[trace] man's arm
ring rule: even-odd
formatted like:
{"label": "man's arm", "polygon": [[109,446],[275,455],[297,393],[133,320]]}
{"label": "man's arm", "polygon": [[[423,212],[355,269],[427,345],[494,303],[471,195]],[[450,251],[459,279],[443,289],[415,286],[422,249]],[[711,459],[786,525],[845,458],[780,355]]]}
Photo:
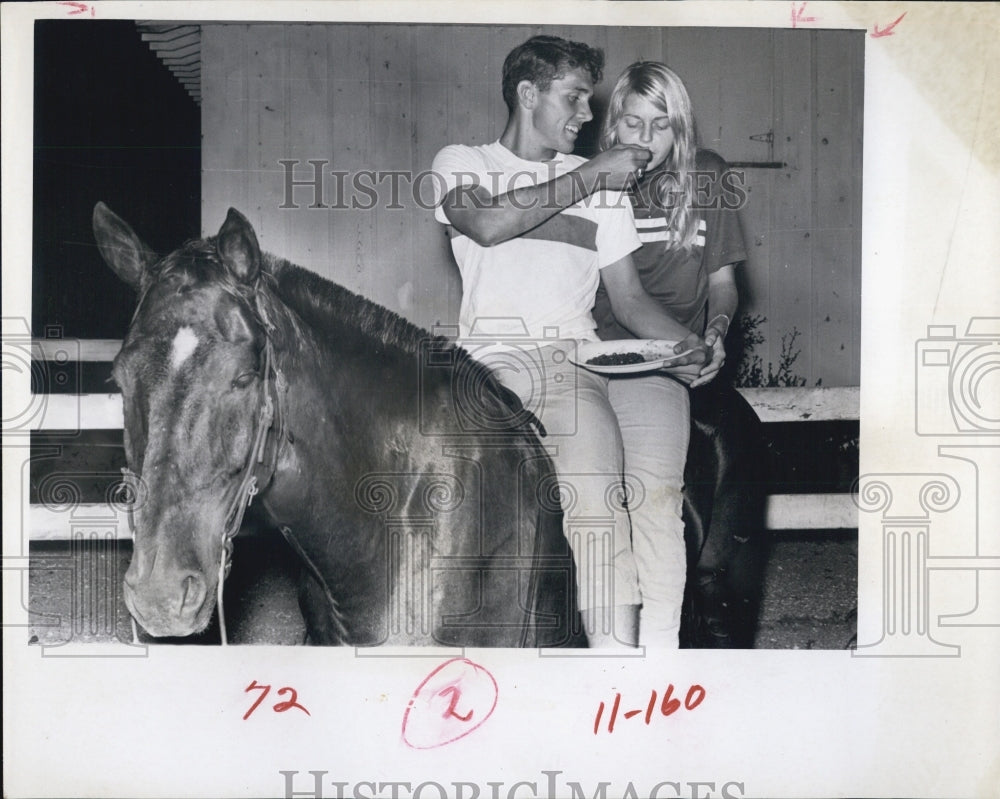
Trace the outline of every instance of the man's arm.
{"label": "man's arm", "polygon": [[667,314],[665,310],[645,292],[630,254],[605,268],[601,272],[614,314],[619,323],[639,338],[678,340],[675,350],[678,354],[691,349],[689,354],[677,360],[673,365],[680,366],[691,364],[701,365],[709,361],[710,351],[701,338]]}
{"label": "man's arm", "polygon": [[629,145],[620,145],[604,152],[574,170],[545,183],[522,187],[492,198],[487,188],[481,185],[455,187],[444,196],[442,208],[450,224],[481,246],[491,246],[516,237],[536,227],[564,209],[582,200],[590,194],[603,189],[622,190],[634,179],[634,173],[648,162],[651,153],[645,148]]}

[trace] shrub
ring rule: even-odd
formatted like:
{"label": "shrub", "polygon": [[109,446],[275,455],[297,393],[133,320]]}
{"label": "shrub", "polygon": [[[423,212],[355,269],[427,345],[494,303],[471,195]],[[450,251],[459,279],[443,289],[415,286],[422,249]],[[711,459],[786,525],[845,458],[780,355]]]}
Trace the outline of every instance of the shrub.
{"label": "shrub", "polygon": [[[783,334],[781,338],[781,350],[777,366],[769,361],[765,371],[762,358],[754,350],[766,340],[760,329],[767,320],[765,316],[744,314],[736,319],[727,341],[727,348],[731,356],[726,362],[736,364],[730,376],[734,384],[739,387],[798,387],[806,385],[806,378],[795,373],[793,367],[801,352],[794,345],[800,333],[794,326],[791,332]],[[816,386],[822,384],[818,379]]]}

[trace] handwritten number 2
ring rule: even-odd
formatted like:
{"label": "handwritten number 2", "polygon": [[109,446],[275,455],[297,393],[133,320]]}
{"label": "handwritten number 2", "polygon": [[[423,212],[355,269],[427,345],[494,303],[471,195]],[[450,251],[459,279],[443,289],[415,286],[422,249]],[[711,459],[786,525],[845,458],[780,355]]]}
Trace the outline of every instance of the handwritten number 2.
{"label": "handwritten number 2", "polygon": [[293,708],[297,708],[303,711],[308,715],[311,715],[308,710],[297,702],[297,692],[292,687],[282,687],[277,692],[279,696],[290,693],[291,697],[288,701],[276,703],[273,708],[275,712],[284,712]]}
{"label": "handwritten number 2", "polygon": [[448,686],[440,691],[437,695],[442,696],[447,694],[451,694],[449,705],[443,716],[446,718],[452,716],[464,722],[468,722],[472,717],[474,711],[470,710],[464,715],[459,715],[455,711],[461,692],[457,686]]}
{"label": "handwritten number 2", "polygon": [[[276,712],[284,712],[292,708],[296,708],[306,713],[306,715],[311,715],[307,709],[297,702],[297,693],[294,688],[285,686],[277,690],[277,695],[282,696],[286,694],[291,694],[290,699],[275,704],[272,709]],[[253,690],[260,690],[261,694],[249,709],[243,716],[243,720],[247,720],[250,716],[259,706],[264,700],[270,691],[271,686],[258,684],[255,679],[246,687],[245,692],[249,692]]]}

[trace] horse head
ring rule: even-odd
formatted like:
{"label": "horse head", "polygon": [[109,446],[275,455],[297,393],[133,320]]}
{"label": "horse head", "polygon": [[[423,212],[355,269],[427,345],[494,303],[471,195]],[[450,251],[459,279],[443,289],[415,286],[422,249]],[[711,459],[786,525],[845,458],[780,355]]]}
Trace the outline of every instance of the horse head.
{"label": "horse head", "polygon": [[184,636],[204,630],[215,607],[215,596],[228,567],[229,538],[237,531],[242,512],[254,490],[253,474],[271,418],[274,367],[269,364],[268,322],[261,299],[261,254],[251,225],[232,208],[216,237],[188,243],[161,259],[118,217],[100,202],[94,209],[93,226],[99,250],[112,269],[139,294],[139,303],[111,373],[121,390],[124,412],[124,441],[128,467],[140,484],[142,501],[133,504],[134,553],[124,581],[124,597],[131,614],[153,636]]}

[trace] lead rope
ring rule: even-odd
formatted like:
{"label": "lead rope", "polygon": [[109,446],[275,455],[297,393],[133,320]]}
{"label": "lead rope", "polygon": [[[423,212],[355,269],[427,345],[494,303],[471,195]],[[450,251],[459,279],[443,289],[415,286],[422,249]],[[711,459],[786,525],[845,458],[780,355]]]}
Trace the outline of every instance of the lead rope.
{"label": "lead rope", "polygon": [[240,509],[232,526],[228,527],[224,534],[223,541],[223,549],[221,554],[217,585],[217,607],[221,642],[222,646],[228,646],[223,597],[224,582],[231,568],[233,547],[232,540],[235,535],[240,529],[245,512],[258,492],[256,481],[256,476],[252,476],[246,489],[246,502],[240,502]]}

